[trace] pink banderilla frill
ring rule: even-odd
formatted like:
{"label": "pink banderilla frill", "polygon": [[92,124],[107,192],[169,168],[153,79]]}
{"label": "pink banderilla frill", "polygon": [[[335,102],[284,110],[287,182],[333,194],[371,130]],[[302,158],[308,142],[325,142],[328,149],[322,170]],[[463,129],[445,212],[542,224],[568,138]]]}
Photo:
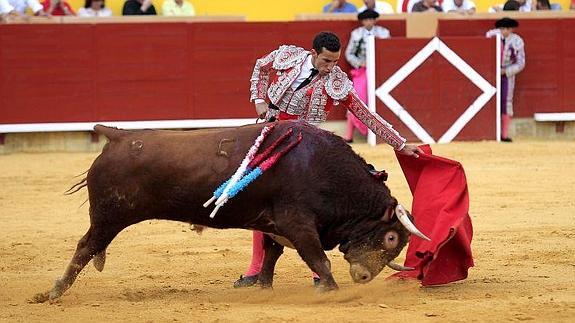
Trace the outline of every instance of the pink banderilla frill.
{"label": "pink banderilla frill", "polygon": [[[264,140],[275,126],[273,123],[272,125],[264,127],[252,146],[248,151],[245,157],[236,171],[227,183],[222,192],[219,196],[214,195],[207,201],[202,205],[205,207],[209,206],[213,201],[217,199],[216,204],[217,205],[221,204],[226,198],[229,185],[233,185],[239,181],[246,171],[246,169],[255,156],[259,147]],[[215,212],[211,213],[215,216]],[[210,217],[214,218],[212,215]],[[216,205],[216,209],[218,208]]]}
{"label": "pink banderilla frill", "polygon": [[[243,161],[234,176],[220,186],[214,193],[214,197],[217,199],[216,206],[210,215],[213,218],[221,206],[222,206],[231,198],[235,196],[258,177],[278,162],[280,158],[286,154],[302,140],[302,134],[300,133],[296,141],[290,143],[282,150],[268,157],[273,151],[293,133],[293,129],[289,127],[288,131],[277,139],[267,148],[262,153],[255,155],[261,144],[260,142],[252,155],[252,149],[256,144],[249,150],[244,161],[249,160],[246,166],[242,167],[244,163]],[[235,175],[241,170],[237,180],[233,181]],[[265,135],[261,142],[267,137]],[[206,203],[213,201],[213,198]]]}

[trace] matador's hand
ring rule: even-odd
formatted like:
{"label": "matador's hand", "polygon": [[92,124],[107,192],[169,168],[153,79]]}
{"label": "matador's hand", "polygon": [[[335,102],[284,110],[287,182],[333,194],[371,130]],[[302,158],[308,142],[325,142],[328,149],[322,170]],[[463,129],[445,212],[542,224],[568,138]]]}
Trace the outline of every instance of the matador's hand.
{"label": "matador's hand", "polygon": [[423,154],[424,153],[418,146],[414,145],[410,145],[406,144],[402,149],[398,151],[401,154],[411,156],[417,158],[419,157],[419,154]]}
{"label": "matador's hand", "polygon": [[264,119],[269,109],[268,104],[264,102],[259,102],[261,103],[255,103],[255,106],[256,112],[258,115],[260,119]]}

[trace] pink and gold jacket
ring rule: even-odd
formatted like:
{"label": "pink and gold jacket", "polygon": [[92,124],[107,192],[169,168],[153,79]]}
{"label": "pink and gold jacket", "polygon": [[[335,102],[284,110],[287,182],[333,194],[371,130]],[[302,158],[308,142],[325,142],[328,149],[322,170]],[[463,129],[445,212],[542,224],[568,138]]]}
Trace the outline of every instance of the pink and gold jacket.
{"label": "pink and gold jacket", "polygon": [[314,125],[325,121],[330,110],[335,107],[341,105],[350,111],[372,131],[386,142],[397,150],[403,149],[406,140],[386,121],[378,115],[369,111],[368,107],[359,99],[348,76],[337,65],[329,74],[322,76],[317,76],[306,86],[294,92],[291,86],[300,74],[302,66],[310,52],[299,47],[286,45],[257,60],[252,74],[250,92],[252,101],[260,99],[272,104],[280,110],[270,109],[268,117],[274,116],[280,119],[303,119]]}

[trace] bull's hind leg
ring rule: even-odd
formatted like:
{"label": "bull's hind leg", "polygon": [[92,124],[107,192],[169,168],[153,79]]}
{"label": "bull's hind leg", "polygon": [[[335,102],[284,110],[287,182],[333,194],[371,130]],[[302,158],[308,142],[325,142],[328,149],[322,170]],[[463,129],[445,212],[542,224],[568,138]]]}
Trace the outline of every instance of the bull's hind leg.
{"label": "bull's hind leg", "polygon": [[[74,282],[81,271],[96,254],[101,255],[106,249],[109,244],[113,239],[121,230],[115,230],[110,227],[95,226],[93,223],[87,233],[82,237],[78,243],[75,253],[67,267],[62,277],[57,279],[52,290],[46,293],[38,294],[34,297],[34,301],[39,302],[44,302],[48,300],[53,300],[61,296]],[[95,266],[102,265],[103,268],[103,262]]]}
{"label": "bull's hind leg", "polygon": [[271,288],[273,284],[273,275],[275,270],[275,266],[279,258],[283,253],[283,246],[275,241],[267,235],[264,235],[264,248],[265,252],[263,266],[258,278],[259,283],[262,288]]}

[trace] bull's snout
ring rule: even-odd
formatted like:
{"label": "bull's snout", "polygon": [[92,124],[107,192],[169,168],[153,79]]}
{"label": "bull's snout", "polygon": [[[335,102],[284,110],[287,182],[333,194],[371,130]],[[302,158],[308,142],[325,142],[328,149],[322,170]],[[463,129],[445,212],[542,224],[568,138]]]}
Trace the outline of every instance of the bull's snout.
{"label": "bull's snout", "polygon": [[370,271],[363,266],[359,264],[352,264],[350,267],[350,274],[355,283],[366,283],[370,282],[373,278],[373,277]]}

